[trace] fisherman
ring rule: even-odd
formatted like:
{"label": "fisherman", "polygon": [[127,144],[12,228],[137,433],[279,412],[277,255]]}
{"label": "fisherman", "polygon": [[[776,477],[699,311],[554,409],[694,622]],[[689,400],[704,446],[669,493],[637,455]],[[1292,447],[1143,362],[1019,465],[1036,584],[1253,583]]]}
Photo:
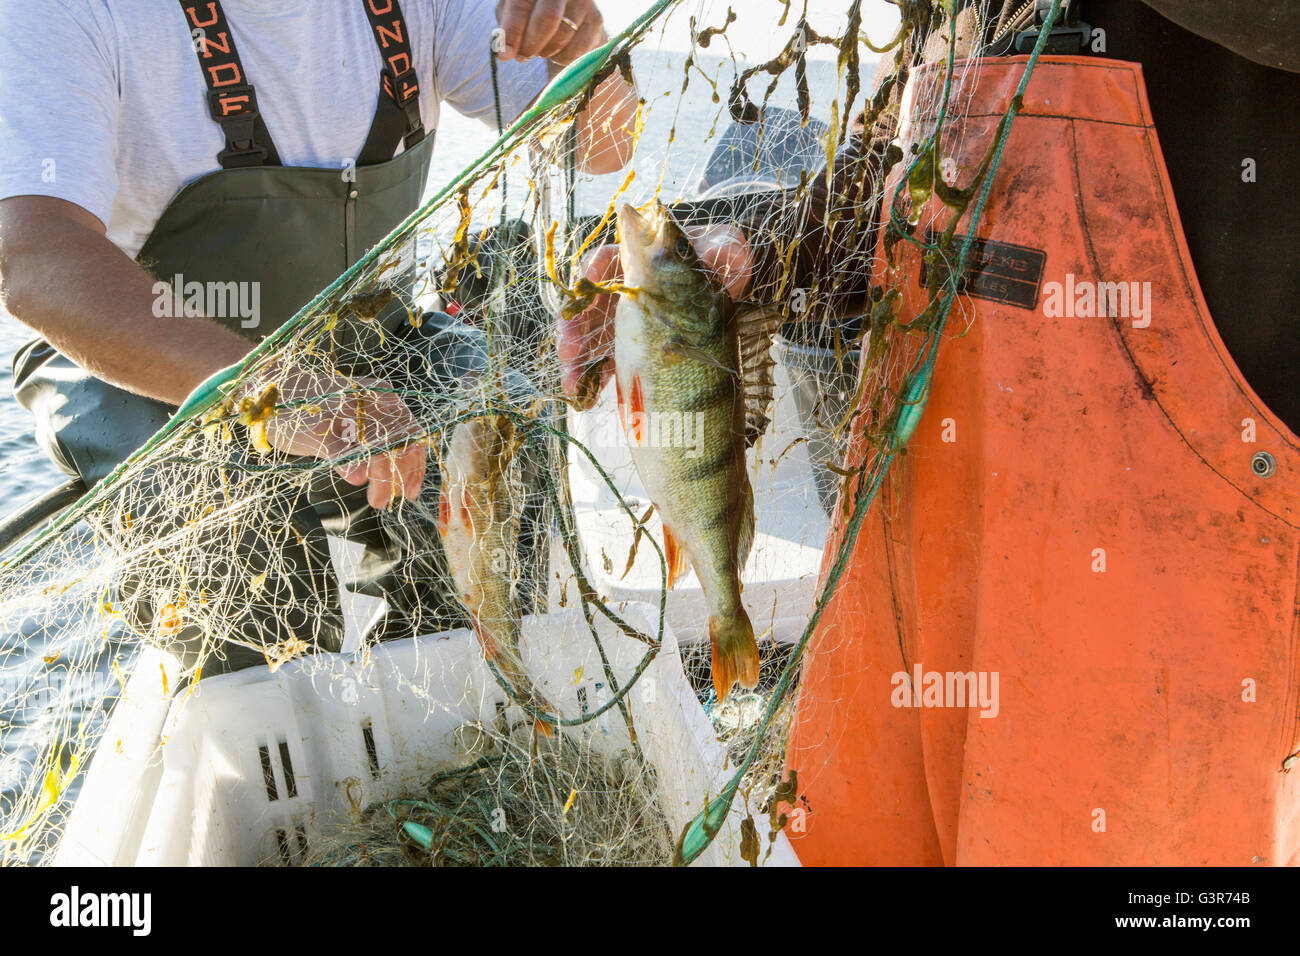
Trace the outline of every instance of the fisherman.
{"label": "fisherman", "polygon": [[[475,0],[188,0],[162,5],[144,0],[60,0],[0,6],[0,306],[41,336],[15,358],[15,396],[37,416],[37,438],[64,471],[92,487],[165,423],[180,402],[213,372],[236,363],[418,207],[423,194],[442,103],[493,127],[513,121],[561,68],[608,39],[594,0]],[[305,494],[280,506],[300,534],[273,562],[250,539],[244,552],[304,595],[293,609],[241,625],[242,643],[204,653],[199,628],[181,634],[173,650],[208,674],[266,662],[259,645],[312,633],[321,648],[337,650],[343,634],[317,502]],[[361,489],[329,517],[373,545],[359,590],[384,596],[391,606],[383,637],[407,634],[419,614],[448,601],[430,575],[400,574],[403,555],[376,518],[381,509],[422,494],[428,449],[413,443],[339,470],[346,484]],[[393,392],[376,391],[322,405],[318,413],[273,417],[266,431],[272,446],[293,454],[334,458],[359,451],[358,412],[398,437],[419,427]],[[621,168],[630,157],[635,92],[616,74],[598,86],[576,123],[579,167],[598,174]],[[428,315],[414,333],[403,304],[395,300],[374,322],[391,334],[416,335],[452,375],[482,348],[472,332],[441,313]],[[349,379],[284,368],[279,381],[282,402],[350,387]],[[194,314],[190,287],[234,290],[217,314]],[[154,608],[127,584],[134,623],[145,629]],[[410,276],[397,285],[409,300]]]}
{"label": "fisherman", "polygon": [[[808,820],[795,846],[805,864],[1300,865],[1300,684],[1296,576],[1300,552],[1300,397],[1294,304],[1300,297],[1299,203],[1300,22],[1284,2],[1085,0],[1066,7],[1015,120],[979,236],[1030,279],[1010,291],[993,255],[977,255],[973,275],[998,282],[965,285],[962,337],[944,337],[923,419],[859,533],[806,661],[790,753]],[[882,212],[869,201],[881,175],[898,116],[883,138],[860,123],[839,158],[832,201],[857,212],[822,230],[826,191],[801,205],[804,245],[831,255],[801,254],[786,288],[826,289],[831,312],[861,304],[873,283],[900,290],[910,318],[926,301],[919,254],[901,247],[896,265],[875,257]],[[962,117],[991,131],[1025,65],[993,58],[1030,50],[1049,3],[985,5],[983,21],[964,11],[957,54],[986,56],[962,102]],[[763,213],[695,226],[697,251],[733,297],[763,300],[782,276],[774,253],[789,237],[762,225],[783,198],[752,201]],[[607,376],[609,298],[558,332],[567,390],[581,397]],[[1048,284],[1150,283],[1145,316],[1090,310],[1062,318]],[[954,676],[1001,687],[995,711],[943,698]],[[946,26],[936,3],[933,36],[916,35],[911,65],[946,60]],[[988,137],[949,137],[947,144],[967,178],[983,158]],[[620,274],[615,248],[593,250],[586,271],[598,281]],[[840,517],[827,548],[827,569],[845,529]],[[996,42],[999,24],[1022,19]]]}

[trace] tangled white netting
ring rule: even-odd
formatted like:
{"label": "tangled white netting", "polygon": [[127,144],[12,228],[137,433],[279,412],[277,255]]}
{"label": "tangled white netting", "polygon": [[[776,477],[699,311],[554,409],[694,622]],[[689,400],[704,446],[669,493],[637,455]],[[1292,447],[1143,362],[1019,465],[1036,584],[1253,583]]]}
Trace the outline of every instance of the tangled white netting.
{"label": "tangled white netting", "polygon": [[[10,551],[0,571],[0,849],[7,863],[54,859],[89,764],[124,752],[115,716],[143,694],[171,701],[173,728],[216,674],[249,666],[290,669],[324,696],[338,697],[341,653],[364,683],[369,657],[388,642],[480,625],[492,685],[448,681],[439,651],[418,651],[422,665],[386,691],[431,714],[456,710],[448,746],[417,728],[399,749],[427,751],[427,778],[394,793],[367,736],[372,777],[348,792],[351,816],[300,820],[291,853],[283,829],[263,845],[263,856],[323,863],[667,863],[690,818],[716,819],[718,799],[785,825],[776,801],[798,796],[784,772],[784,746],[820,575],[834,562],[822,552],[833,513],[849,517],[858,495],[875,493],[924,393],[918,374],[952,304],[951,283],[935,280],[925,315],[899,316],[891,289],[868,287],[878,248],[878,209],[919,209],[936,190],[963,210],[982,181],[972,170],[957,183],[942,162],[954,143],[924,141],[907,156],[891,143],[908,68],[991,29],[982,2],[955,19],[947,3],[898,0],[903,23],[893,41],[864,35],[859,1],[817,18],[793,2],[663,4],[615,43],[607,63],[570,98],[542,106],[252,355],[241,370],[43,532]],[[757,529],[741,580],[762,660],[759,685],[718,702],[709,677],[707,612],[697,579],[686,576],[670,591],[659,517],[629,455],[611,387],[565,401],[555,333],[605,290],[581,278],[580,263],[613,237],[617,207],[657,200],[742,226],[752,247],[770,247],[775,268],[744,297],[778,318],[770,425],[747,456]],[[646,738],[665,707],[703,706],[731,758],[721,778],[703,779],[684,817]],[[613,175],[589,176],[576,167],[574,116],[610,77],[633,79],[639,96],[632,163]],[[372,456],[417,445],[427,453],[422,492],[377,513],[339,473]],[[342,451],[323,458],[279,452],[267,441],[284,421],[321,422],[333,414],[352,425]],[[837,499],[850,418],[858,411],[872,454],[849,476],[852,493]],[[961,82],[944,104],[941,83],[912,112],[947,117],[946,136],[961,136]],[[863,158],[838,179],[827,169],[850,143],[851,119],[866,109]],[[673,698],[655,661],[679,649],[694,696]],[[748,818],[739,835],[747,859],[766,855]],[[917,233],[945,261],[958,273],[956,245]],[[582,662],[541,682],[542,660]],[[644,706],[642,679],[660,680],[654,707]],[[156,762],[171,741],[162,733],[148,746]],[[261,765],[275,764],[279,741],[268,738]],[[690,37],[686,50],[666,46],[671,35]],[[979,68],[954,58],[956,75]],[[692,442],[687,421],[673,441]],[[368,581],[358,598],[349,579]]]}

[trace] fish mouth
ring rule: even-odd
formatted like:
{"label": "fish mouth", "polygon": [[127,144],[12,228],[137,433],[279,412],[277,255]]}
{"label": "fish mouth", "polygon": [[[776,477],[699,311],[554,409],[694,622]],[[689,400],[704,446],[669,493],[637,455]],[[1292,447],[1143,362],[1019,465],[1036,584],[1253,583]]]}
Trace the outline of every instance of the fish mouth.
{"label": "fish mouth", "polygon": [[648,214],[641,213],[636,207],[626,203],[620,207],[617,218],[619,239],[620,260],[625,276],[625,282],[631,286],[640,286],[645,280],[651,255],[662,226],[663,206],[656,202]]}
{"label": "fish mouth", "polygon": [[622,244],[633,242],[640,244],[648,244],[653,237],[655,222],[659,217],[643,215],[635,206],[625,202],[620,208],[618,214],[618,220],[619,234]]}
{"label": "fish mouth", "polygon": [[649,241],[654,226],[650,216],[643,216],[640,210],[631,203],[624,203],[619,209],[619,235],[626,241],[635,237],[643,242]]}

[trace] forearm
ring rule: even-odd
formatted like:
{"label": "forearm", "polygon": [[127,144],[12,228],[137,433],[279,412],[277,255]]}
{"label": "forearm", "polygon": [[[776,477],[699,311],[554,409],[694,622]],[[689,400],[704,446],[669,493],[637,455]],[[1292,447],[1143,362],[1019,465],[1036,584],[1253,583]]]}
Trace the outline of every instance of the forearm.
{"label": "forearm", "polygon": [[613,172],[623,168],[631,160],[635,144],[635,127],[639,93],[616,71],[593,89],[589,102],[577,118],[579,133],[579,160],[583,171],[599,174]]}
{"label": "forearm", "polygon": [[[587,105],[576,116],[578,134],[577,159],[582,171],[598,174],[610,173],[622,168],[630,161],[635,145],[635,126],[639,95],[635,87],[628,84],[617,70],[592,89]],[[548,61],[548,72],[552,79],[565,67],[553,61]],[[598,47],[609,39],[602,28],[595,40]]]}
{"label": "forearm", "polygon": [[[173,318],[155,317],[155,279],[108,240],[92,215],[59,200],[31,197],[18,197],[0,202],[0,307],[49,341],[59,351],[96,376],[135,393],[178,405],[209,374],[242,358],[252,348],[248,342],[204,317],[185,316],[181,303],[169,303]],[[67,207],[50,216],[51,203]]]}

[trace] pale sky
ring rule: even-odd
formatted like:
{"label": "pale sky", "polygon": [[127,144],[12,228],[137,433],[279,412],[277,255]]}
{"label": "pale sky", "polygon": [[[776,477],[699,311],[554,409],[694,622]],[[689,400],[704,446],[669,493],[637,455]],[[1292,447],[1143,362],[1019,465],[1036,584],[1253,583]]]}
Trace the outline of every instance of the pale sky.
{"label": "pale sky", "polygon": [[[666,17],[661,43],[654,44],[664,49],[685,50],[689,45],[689,19],[693,14],[701,26],[722,26],[729,6],[737,13],[737,20],[727,30],[733,49],[751,62],[766,60],[777,54],[791,35],[803,6],[803,0],[793,0],[785,26],[776,27],[784,6],[778,0],[685,0]],[[899,21],[898,8],[885,0],[864,0],[862,10],[863,28],[874,45],[880,46],[892,38]],[[822,35],[836,35],[843,31],[850,0],[806,0],[809,24]],[[649,0],[596,0],[611,34],[621,30],[649,6]],[[815,47],[810,52],[811,56],[833,60],[834,52],[830,47]]]}

